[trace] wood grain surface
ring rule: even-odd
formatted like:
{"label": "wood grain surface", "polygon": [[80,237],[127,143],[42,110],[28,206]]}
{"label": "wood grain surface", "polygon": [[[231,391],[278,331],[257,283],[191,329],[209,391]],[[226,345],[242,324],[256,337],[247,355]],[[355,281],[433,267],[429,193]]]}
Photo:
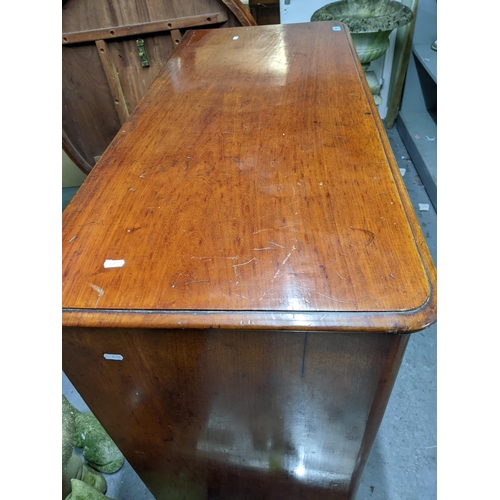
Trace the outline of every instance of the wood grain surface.
{"label": "wood grain surface", "polygon": [[[342,333],[229,330],[127,329],[67,327],[64,332],[63,370],[157,500],[184,498],[195,500],[344,500],[353,499],[397,374],[409,336],[380,333]],[[102,353],[120,354],[121,361],[107,360]]]}
{"label": "wood grain surface", "polygon": [[136,24],[124,26],[115,26],[93,30],[81,31],[73,33],[62,33],[62,44],[65,45],[76,43],[109,39],[115,39],[129,36],[140,35],[151,33],[156,33],[173,29],[190,28],[197,26],[204,26],[214,24],[219,24],[227,21],[229,17],[223,12],[214,12],[196,16],[190,16]]}
{"label": "wood grain surface", "polygon": [[[310,328],[343,331],[414,331],[430,325],[436,317],[435,269],[414,214],[348,33],[340,23],[329,22],[189,31],[63,214],[63,303],[65,325],[112,326],[260,328]],[[124,260],[122,267],[104,268],[105,260]]]}
{"label": "wood grain surface", "polygon": [[[157,500],[176,498],[240,500],[352,500],[386,407],[411,332],[423,328],[436,320],[436,272],[348,33],[342,24],[329,22],[187,31],[165,66],[63,213],[63,370]],[[102,46],[113,54],[112,42]]]}
{"label": "wood grain surface", "polygon": [[[71,0],[62,4],[62,37],[63,73],[62,77],[63,111],[63,148],[74,162],[87,175],[95,164],[95,158],[100,157],[118,131],[124,116],[132,111],[169,57],[176,45],[175,40],[180,38],[187,28],[249,25],[255,22],[249,13],[242,13],[241,3],[235,0],[108,0]],[[143,39],[150,66],[142,66],[136,43],[137,38]],[[103,65],[107,78],[102,85]],[[102,52],[104,39],[106,43],[105,55]],[[177,31],[174,40],[171,35],[172,30]]]}

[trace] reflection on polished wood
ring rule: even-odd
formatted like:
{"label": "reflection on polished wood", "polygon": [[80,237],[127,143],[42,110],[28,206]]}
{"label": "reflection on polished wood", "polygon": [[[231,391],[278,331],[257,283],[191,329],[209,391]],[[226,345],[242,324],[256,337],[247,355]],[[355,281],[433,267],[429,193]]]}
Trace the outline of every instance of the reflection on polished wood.
{"label": "reflection on polished wood", "polygon": [[[94,0],[85,2],[64,0],[62,8],[62,53],[63,149],[83,172],[88,174],[118,131],[123,122],[124,115],[128,116],[149,87],[179,42],[186,29],[213,28],[256,25],[255,21],[239,0],[148,0],[144,2],[133,0]],[[143,66],[138,52],[137,41],[138,36],[143,42],[149,65]]]}
{"label": "reflection on polished wood", "polygon": [[[158,500],[188,490],[192,498],[258,499],[267,498],[352,498],[379,425],[410,333],[436,321],[436,273],[349,36],[342,24],[327,22],[189,31],[63,214],[63,369]],[[120,353],[123,361],[105,360],[103,353]],[[103,265],[109,261],[120,261],[118,268]]]}
{"label": "reflection on polished wood", "polygon": [[[225,498],[229,499],[296,498],[348,498],[357,484],[352,475],[366,460],[399,366],[409,336],[378,333],[346,333],[221,330],[106,329],[73,327],[65,331],[65,362],[65,372],[78,389],[85,388],[85,399],[157,500],[169,498],[173,490],[200,491],[200,495],[187,498]],[[103,352],[121,354],[124,360],[111,362],[103,357]]]}

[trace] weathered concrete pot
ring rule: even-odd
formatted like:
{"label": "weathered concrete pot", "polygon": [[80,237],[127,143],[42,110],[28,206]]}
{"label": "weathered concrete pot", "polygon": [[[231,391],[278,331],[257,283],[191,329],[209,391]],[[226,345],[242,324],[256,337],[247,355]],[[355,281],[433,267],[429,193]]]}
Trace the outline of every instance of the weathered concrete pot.
{"label": "weathered concrete pot", "polygon": [[349,28],[357,54],[364,69],[368,68],[370,62],[382,56],[390,45],[389,36],[393,29],[406,25],[414,18],[411,9],[400,3],[392,0],[341,0],[341,1],[328,4],[315,11],[310,21],[324,21],[335,20],[343,23]]}

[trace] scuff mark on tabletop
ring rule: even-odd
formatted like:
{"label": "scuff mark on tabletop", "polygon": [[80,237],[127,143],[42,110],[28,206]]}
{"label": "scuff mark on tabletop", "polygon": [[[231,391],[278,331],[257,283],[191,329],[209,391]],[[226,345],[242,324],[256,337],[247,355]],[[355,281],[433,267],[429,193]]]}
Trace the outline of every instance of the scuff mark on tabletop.
{"label": "scuff mark on tabletop", "polygon": [[275,274],[273,278],[274,279],[277,277],[280,272],[282,268],[286,263],[290,257],[293,251],[296,250],[296,246],[294,245],[291,250],[287,255],[283,261],[280,267]]}
{"label": "scuff mark on tabletop", "polygon": [[319,292],[314,292],[318,295],[326,298],[333,301],[343,303],[347,303],[356,304],[359,302],[357,301],[349,301],[337,299],[326,295]]}
{"label": "scuff mark on tabletop", "polygon": [[254,235],[264,231],[280,230],[290,228],[291,231],[294,232],[298,232],[298,230],[297,230],[292,226],[296,225],[294,224],[290,225],[287,225],[279,227],[271,228],[267,228],[261,229],[252,233]]}
{"label": "scuff mark on tabletop", "polygon": [[92,284],[89,285],[99,294],[99,295],[95,304],[94,307],[97,307],[98,304],[105,292],[104,291],[104,290],[96,285]]}
{"label": "scuff mark on tabletop", "polygon": [[253,258],[246,262],[241,264],[232,265],[234,272],[237,277],[239,277],[239,275],[236,269],[236,267],[244,266],[252,262],[253,261],[257,261],[257,260],[254,256]]}
{"label": "scuff mark on tabletop", "polygon": [[345,280],[345,277],[344,277],[335,269],[336,274],[343,280]]}
{"label": "scuff mark on tabletop", "polygon": [[366,246],[367,246],[372,243],[375,237],[375,234],[367,229],[357,228],[350,226],[350,229],[354,230],[361,231],[368,235],[369,237],[365,245]]}
{"label": "scuff mark on tabletop", "polygon": [[179,286],[186,286],[191,284],[202,283],[208,283],[211,281],[209,280],[195,280],[193,281],[189,281],[185,283],[177,285],[176,284],[172,285],[172,288],[175,288]]}

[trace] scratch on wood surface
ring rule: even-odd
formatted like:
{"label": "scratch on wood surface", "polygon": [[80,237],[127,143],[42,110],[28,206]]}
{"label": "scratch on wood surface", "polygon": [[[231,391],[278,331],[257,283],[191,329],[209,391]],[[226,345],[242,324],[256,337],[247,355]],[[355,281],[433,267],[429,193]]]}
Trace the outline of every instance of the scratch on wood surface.
{"label": "scratch on wood surface", "polygon": [[70,242],[71,242],[77,238],[77,235],[75,235],[69,240],[67,241]]}
{"label": "scratch on wood surface", "polygon": [[211,257],[206,257],[202,256],[202,257],[193,256],[189,259],[196,259],[206,261],[210,261],[214,259],[220,259],[233,260],[237,260],[241,257],[240,256],[228,257],[219,256]]}
{"label": "scratch on wood surface", "polygon": [[178,286],[186,286],[191,284],[200,283],[208,283],[211,281],[209,280],[193,280],[195,281],[190,281],[183,284],[176,285],[172,285],[172,288],[176,288]]}
{"label": "scratch on wood surface", "polygon": [[296,248],[294,245],[291,250],[285,258],[282,263],[280,267],[275,274],[273,278],[273,279],[277,277],[277,276],[280,272],[282,268],[290,257],[293,251],[297,249]]}
{"label": "scratch on wood surface", "polygon": [[237,272],[236,267],[244,266],[252,262],[253,261],[257,261],[257,260],[254,256],[253,258],[246,262],[241,264],[237,264],[232,266],[235,274],[238,278],[239,274]]}
{"label": "scratch on wood surface", "polygon": [[335,270],[338,276],[343,280],[345,280],[345,278],[341,275],[340,274],[337,270]]}
{"label": "scratch on wood surface", "polygon": [[375,234],[372,232],[368,230],[360,228],[356,228],[352,226],[349,227],[353,230],[361,231],[368,235],[370,237],[365,245],[366,246],[367,246],[372,243],[375,237]]}
{"label": "scratch on wood surface", "polygon": [[276,243],[272,241],[267,242],[271,245],[281,248],[285,248],[285,247]]}
{"label": "scratch on wood surface", "polygon": [[264,247],[262,248],[255,248],[252,250],[256,251],[271,250],[275,249],[272,247]]}
{"label": "scratch on wood surface", "polygon": [[90,222],[82,224],[81,227],[88,225],[90,225],[105,226],[104,221],[100,221],[98,222],[92,221],[94,222]]}
{"label": "scratch on wood surface", "polygon": [[283,261],[282,263],[282,267],[290,257],[293,251],[297,249],[296,248],[294,245],[291,250]]}
{"label": "scratch on wood surface", "polygon": [[267,228],[256,231],[251,234],[257,234],[264,231],[279,230],[285,229],[288,228],[292,228],[293,230],[293,225],[296,225],[294,224],[290,225],[287,225],[275,228]]}
{"label": "scratch on wood surface", "polygon": [[90,284],[90,285],[99,295],[99,296],[94,306],[95,307],[97,307],[98,304],[104,294],[105,293],[103,289],[93,284]]}
{"label": "scratch on wood surface", "polygon": [[316,294],[326,298],[333,301],[343,303],[348,303],[357,304],[357,301],[346,301],[334,298],[318,292],[315,292]]}

